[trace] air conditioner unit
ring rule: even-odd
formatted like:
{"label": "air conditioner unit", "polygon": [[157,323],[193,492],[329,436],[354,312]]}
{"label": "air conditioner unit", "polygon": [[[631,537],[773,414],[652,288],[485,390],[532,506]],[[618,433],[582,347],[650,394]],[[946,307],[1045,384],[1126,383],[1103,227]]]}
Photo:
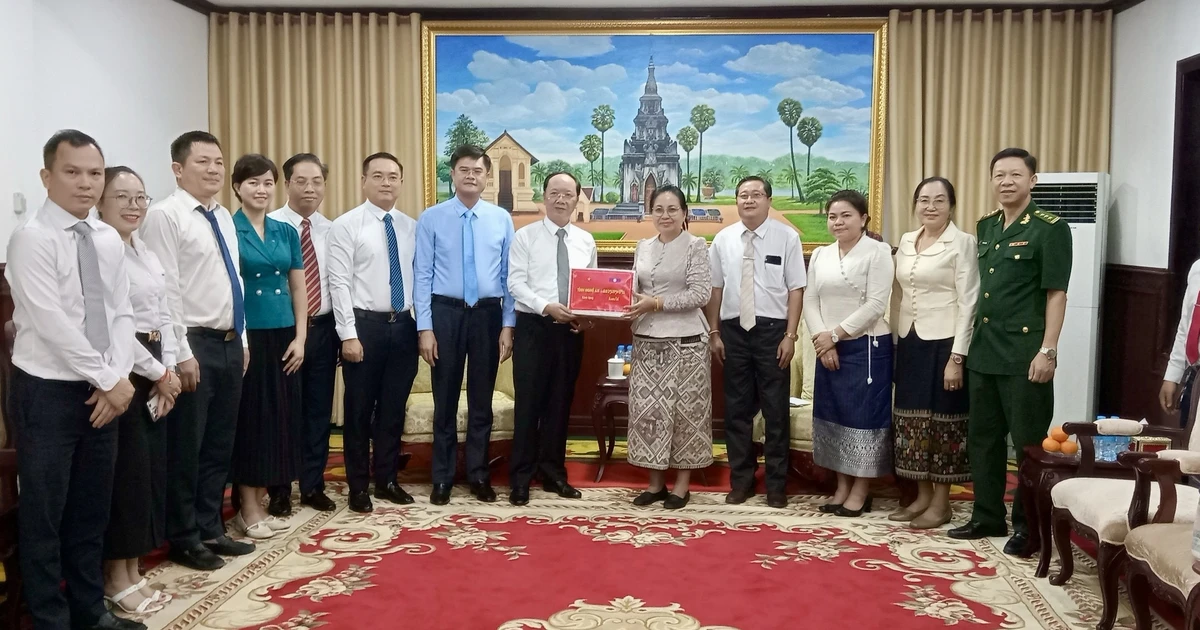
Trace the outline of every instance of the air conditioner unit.
{"label": "air conditioner unit", "polygon": [[1059,359],[1054,379],[1055,406],[1052,424],[1056,426],[1066,422],[1090,422],[1097,416],[1097,392],[1100,318],[1110,196],[1110,179],[1108,173],[1041,173],[1031,195],[1038,206],[1059,216],[1071,228],[1073,255],[1065,319],[1058,346]]}

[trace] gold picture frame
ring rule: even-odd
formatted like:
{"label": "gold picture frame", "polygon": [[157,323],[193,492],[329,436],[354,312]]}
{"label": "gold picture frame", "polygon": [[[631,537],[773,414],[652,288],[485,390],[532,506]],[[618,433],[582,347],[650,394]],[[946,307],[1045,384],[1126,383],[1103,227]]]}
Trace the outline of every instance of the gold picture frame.
{"label": "gold picture frame", "polygon": [[[888,83],[888,20],[881,18],[838,18],[833,19],[695,19],[588,21],[544,21],[540,20],[480,21],[473,20],[429,21],[422,23],[421,60],[422,137],[424,186],[423,197],[426,206],[434,205],[439,199],[438,61],[438,38],[452,36],[525,37],[529,36],[712,35],[796,36],[812,34],[860,34],[874,37],[870,73],[870,116],[868,124],[867,175],[858,188],[868,195],[870,211],[869,230],[882,234],[883,195]],[[628,239],[604,240],[597,238],[598,250],[603,253],[632,253],[637,241]],[[789,190],[794,191],[801,186],[793,152]],[[806,240],[803,245],[806,254],[829,240]],[[696,180],[696,195],[699,200],[701,184]],[[639,203],[635,190],[632,203]],[[650,78],[654,77],[652,56]],[[811,165],[812,149],[809,144],[809,159]],[[602,173],[601,191],[605,185]],[[780,199],[777,183],[776,199]]]}

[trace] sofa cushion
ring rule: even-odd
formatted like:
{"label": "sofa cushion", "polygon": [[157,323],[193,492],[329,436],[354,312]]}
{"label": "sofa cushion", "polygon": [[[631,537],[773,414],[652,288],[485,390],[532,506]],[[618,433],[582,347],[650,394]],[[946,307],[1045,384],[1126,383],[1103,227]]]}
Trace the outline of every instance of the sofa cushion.
{"label": "sofa cushion", "polygon": [[1192,526],[1187,524],[1172,523],[1170,524],[1149,524],[1135,529],[1129,533],[1125,540],[1127,552],[1132,557],[1146,562],[1159,579],[1179,590],[1185,599],[1200,582],[1200,575],[1192,569],[1193,557],[1190,551],[1192,543]]}
{"label": "sofa cushion", "polygon": [[[404,435],[401,440],[410,443],[433,442],[434,401],[432,393],[418,393],[414,391],[410,396],[407,404]],[[490,440],[494,441],[511,439],[513,435],[514,421],[514,401],[507,394],[497,391],[492,396],[493,424]],[[465,440],[467,424],[467,403],[465,393],[459,400],[456,427],[459,441]]]}
{"label": "sofa cushion", "polygon": [[[1124,544],[1129,529],[1127,513],[1132,500],[1134,485],[1132,480],[1077,477],[1063,481],[1052,487],[1051,494],[1054,507],[1068,509],[1075,520],[1095,531],[1102,541],[1117,545]],[[1174,522],[1191,524],[1195,518],[1200,491],[1188,486],[1176,485],[1177,505]],[[1152,516],[1158,510],[1159,494],[1156,483],[1151,490],[1149,511]]]}

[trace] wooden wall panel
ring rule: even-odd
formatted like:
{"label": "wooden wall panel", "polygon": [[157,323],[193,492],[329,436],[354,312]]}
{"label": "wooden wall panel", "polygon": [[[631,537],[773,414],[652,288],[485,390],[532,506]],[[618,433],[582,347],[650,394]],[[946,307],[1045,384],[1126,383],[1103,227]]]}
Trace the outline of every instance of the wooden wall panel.
{"label": "wooden wall panel", "polygon": [[1098,413],[1139,419],[1144,417],[1153,423],[1178,425],[1178,415],[1167,415],[1160,408],[1157,398],[1178,319],[1183,286],[1175,276],[1166,269],[1111,264],[1106,266],[1101,317],[1099,393]]}

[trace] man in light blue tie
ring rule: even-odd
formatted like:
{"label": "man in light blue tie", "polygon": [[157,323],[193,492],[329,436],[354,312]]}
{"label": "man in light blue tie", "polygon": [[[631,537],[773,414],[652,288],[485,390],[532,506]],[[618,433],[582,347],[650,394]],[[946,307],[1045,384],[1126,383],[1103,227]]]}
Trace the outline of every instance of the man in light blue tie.
{"label": "man in light blue tie", "polygon": [[466,364],[468,418],[466,453],[466,469],[471,492],[483,502],[495,502],[496,494],[489,483],[488,450],[493,417],[492,398],[499,363],[511,356],[515,323],[515,304],[508,289],[509,246],[515,232],[508,211],[480,199],[491,169],[491,160],[479,146],[465,145],[456,148],[449,161],[456,196],[425,211],[417,222],[414,299],[421,357],[430,365],[435,407],[431,504],[448,504],[456,467],[457,432],[456,421],[460,393]]}

